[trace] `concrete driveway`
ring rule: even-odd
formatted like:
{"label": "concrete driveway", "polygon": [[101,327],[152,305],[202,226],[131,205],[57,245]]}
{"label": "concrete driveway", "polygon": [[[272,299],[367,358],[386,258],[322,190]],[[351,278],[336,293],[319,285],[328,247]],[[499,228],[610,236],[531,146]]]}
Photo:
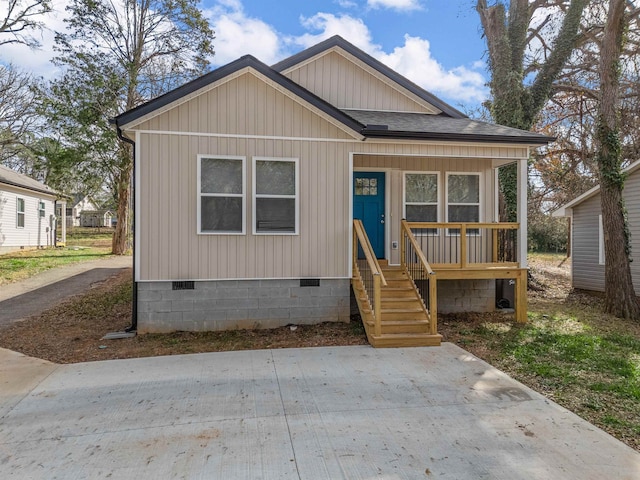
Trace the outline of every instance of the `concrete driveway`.
{"label": "concrete driveway", "polygon": [[192,479],[492,479],[640,479],[640,455],[622,443],[454,345],[446,343],[440,348],[375,349],[365,346],[231,352],[99,362],[58,366],[0,349],[0,478],[41,479]]}

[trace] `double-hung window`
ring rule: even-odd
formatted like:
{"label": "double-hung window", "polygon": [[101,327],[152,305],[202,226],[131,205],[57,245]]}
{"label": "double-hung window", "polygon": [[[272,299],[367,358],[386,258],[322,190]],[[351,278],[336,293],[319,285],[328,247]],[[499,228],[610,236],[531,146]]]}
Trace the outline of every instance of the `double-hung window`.
{"label": "double-hung window", "polygon": [[207,234],[245,234],[245,199],[246,159],[242,157],[235,157],[227,156],[221,157],[198,155],[198,219],[198,233]]}
{"label": "double-hung window", "polygon": [[45,202],[41,201],[39,201],[39,207],[38,209],[40,218],[41,217],[45,217]]}
{"label": "double-hung window", "polygon": [[[447,221],[454,223],[472,223],[480,221],[480,173],[447,173]],[[479,234],[479,229],[468,229],[466,234]],[[449,233],[453,235],[459,235],[459,229],[449,229]]]}
{"label": "double-hung window", "polygon": [[24,198],[17,198],[16,205],[16,224],[18,228],[25,228],[25,202]]}
{"label": "double-hung window", "polygon": [[297,234],[299,230],[299,182],[298,159],[292,158],[275,158],[253,157],[253,234]]}
{"label": "double-hung window", "polygon": [[[438,173],[424,172],[415,173],[407,172],[404,176],[404,218],[409,222],[438,222]],[[437,229],[428,229],[428,231],[423,232],[424,229],[420,229],[419,233],[437,233]]]}

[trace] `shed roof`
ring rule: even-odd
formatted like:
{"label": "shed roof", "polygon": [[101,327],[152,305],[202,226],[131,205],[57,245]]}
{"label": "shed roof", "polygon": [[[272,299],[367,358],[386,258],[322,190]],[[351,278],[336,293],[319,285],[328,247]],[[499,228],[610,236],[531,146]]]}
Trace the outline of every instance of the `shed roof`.
{"label": "shed roof", "polygon": [[424,139],[456,140],[467,141],[506,141],[516,143],[545,145],[556,138],[535,133],[467,118],[452,118],[448,116],[413,113],[361,110],[342,110],[347,114],[365,126],[361,133],[367,137],[419,138]]}
{"label": "shed roof", "polygon": [[5,166],[0,165],[0,184],[5,184],[26,189],[37,192],[55,196],[59,193],[50,187],[28,176],[15,171]]}
{"label": "shed roof", "polygon": [[[556,210],[552,214],[553,217],[567,217],[572,215],[572,209],[600,192],[600,185],[596,185],[582,194]],[[622,171],[629,175],[640,169],[640,160],[637,160]]]}

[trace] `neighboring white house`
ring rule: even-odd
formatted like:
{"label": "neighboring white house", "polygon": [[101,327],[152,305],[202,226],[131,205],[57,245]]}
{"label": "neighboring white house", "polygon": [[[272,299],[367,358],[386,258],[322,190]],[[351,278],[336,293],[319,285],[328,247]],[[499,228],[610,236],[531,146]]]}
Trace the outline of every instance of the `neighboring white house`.
{"label": "neighboring white house", "polygon": [[27,176],[0,165],[0,253],[4,253],[25,248],[55,246],[55,230],[56,224],[55,207],[58,193],[50,187]]}
{"label": "neighboring white house", "polygon": [[[578,289],[603,292],[605,288],[605,273],[604,234],[602,218],[600,187],[599,184],[554,212],[552,216],[561,217],[565,216],[571,218],[571,238],[572,286]],[[624,169],[628,176],[624,184],[623,197],[626,206],[628,226],[631,236],[632,257],[638,259],[640,250],[640,160]],[[631,263],[631,273],[636,292],[640,291],[640,264],[637,260]]]}
{"label": "neighboring white house", "polygon": [[67,227],[74,227],[81,226],[81,215],[83,211],[98,211],[98,205],[86,194],[77,193],[73,195],[71,207],[66,208],[66,221]]}

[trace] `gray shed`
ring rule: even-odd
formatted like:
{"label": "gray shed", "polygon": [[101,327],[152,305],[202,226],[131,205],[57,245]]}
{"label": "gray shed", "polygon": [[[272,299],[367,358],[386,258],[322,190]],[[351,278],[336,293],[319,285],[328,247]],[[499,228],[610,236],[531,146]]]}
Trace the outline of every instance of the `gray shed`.
{"label": "gray shed", "polygon": [[[604,292],[605,259],[604,252],[604,234],[602,220],[600,186],[596,186],[573,200],[554,212],[553,216],[560,217],[565,216],[571,218],[571,232],[572,286],[579,289]],[[631,233],[631,240],[632,256],[640,251],[640,161],[637,161],[624,170],[628,175],[623,192],[623,197],[627,208],[629,228]],[[636,291],[640,291],[640,263],[634,261],[631,265],[632,277]]]}

